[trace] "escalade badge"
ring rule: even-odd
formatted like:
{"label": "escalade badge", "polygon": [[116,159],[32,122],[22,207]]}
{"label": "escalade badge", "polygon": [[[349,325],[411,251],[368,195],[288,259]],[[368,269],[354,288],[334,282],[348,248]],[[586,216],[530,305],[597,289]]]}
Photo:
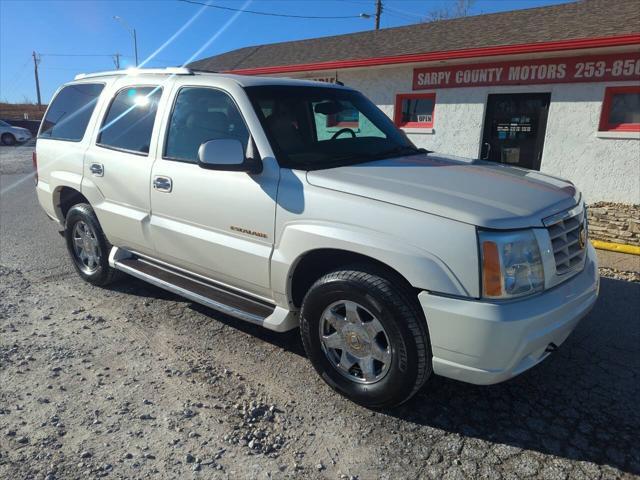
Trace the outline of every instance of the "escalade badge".
{"label": "escalade badge", "polygon": [[260,232],[240,227],[234,226],[233,225],[229,228],[233,231],[234,231],[254,236],[262,238],[267,238],[267,234],[265,233]]}
{"label": "escalade badge", "polygon": [[587,239],[586,230],[584,226],[580,228],[578,240],[579,245],[580,249],[584,249],[586,247],[586,243]]}

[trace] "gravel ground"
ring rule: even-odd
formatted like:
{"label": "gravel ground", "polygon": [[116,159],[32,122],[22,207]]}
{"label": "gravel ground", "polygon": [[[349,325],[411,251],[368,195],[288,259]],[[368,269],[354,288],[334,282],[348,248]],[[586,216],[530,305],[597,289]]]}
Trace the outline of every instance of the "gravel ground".
{"label": "gravel ground", "polygon": [[296,332],[277,334],[245,324],[128,277],[108,290],[84,284],[71,269],[62,239],[37,205],[25,162],[31,163],[28,147],[0,150],[0,422],[0,479],[142,478],[282,478],[305,479],[506,478],[583,479],[636,478],[640,473],[640,449],[637,432],[640,428],[640,286],[618,272],[604,272],[599,303],[559,351],[532,370],[508,382],[486,388],[434,377],[411,402],[393,411],[377,412],[364,409],[333,393],[316,375],[306,359]]}
{"label": "gravel ground", "polygon": [[29,174],[33,172],[32,157],[32,152],[34,151],[35,141],[33,140],[25,144],[12,147],[0,146],[0,175],[25,174]]}
{"label": "gravel ground", "polygon": [[610,268],[600,267],[599,270],[601,277],[605,277],[629,282],[633,282],[637,283],[640,282],[640,272],[630,271],[623,271]]}

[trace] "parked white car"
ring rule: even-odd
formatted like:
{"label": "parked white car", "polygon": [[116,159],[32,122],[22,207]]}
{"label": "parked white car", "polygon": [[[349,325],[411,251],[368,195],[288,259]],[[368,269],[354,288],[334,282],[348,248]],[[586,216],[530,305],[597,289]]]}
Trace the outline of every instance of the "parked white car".
{"label": "parked white car", "polygon": [[20,127],[14,126],[6,122],[7,121],[0,120],[0,142],[2,145],[9,146],[15,145],[17,143],[22,143],[27,141],[32,138],[31,132],[27,129]]}
{"label": "parked white car", "polygon": [[573,183],[533,171],[431,153],[415,147],[388,117],[357,91],[341,86],[294,80],[192,72],[185,68],[82,75],[57,91],[47,111],[37,141],[37,196],[46,213],[63,227],[69,252],[80,277],[96,285],[106,285],[122,271],[242,320],[281,332],[299,327],[307,355],[322,378],[337,391],[362,404],[378,408],[400,404],[416,393],[433,373],[471,383],[490,384],[506,380],[538,364],[561,344],[595,303],[600,288],[596,257],[588,241],[584,201]]}

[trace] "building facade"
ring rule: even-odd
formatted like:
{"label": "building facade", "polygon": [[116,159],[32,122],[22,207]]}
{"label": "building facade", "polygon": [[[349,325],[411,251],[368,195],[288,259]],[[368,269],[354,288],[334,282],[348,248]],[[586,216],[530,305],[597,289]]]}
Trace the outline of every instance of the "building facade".
{"label": "building facade", "polygon": [[[611,1],[585,0],[575,3],[331,37],[242,49],[195,62],[195,68],[255,75],[274,75],[343,83],[363,92],[378,105],[416,145],[438,152],[493,161],[530,169],[570,179],[578,186],[589,204],[607,208],[616,202],[632,206],[610,222],[607,216],[593,226],[616,241],[640,244],[640,221],[637,207],[640,202],[640,2],[624,0]],[[358,128],[358,120],[345,111],[335,121],[335,128]]]}
{"label": "building facade", "polygon": [[[630,75],[605,81],[589,81],[570,83],[523,83],[511,85],[499,80],[490,85],[456,86],[417,85],[416,77],[427,72],[434,75],[461,72],[475,72],[482,63],[447,63],[447,67],[433,66],[429,63],[401,66],[336,70],[332,77],[363,92],[403,129],[416,145],[433,151],[473,158],[480,158],[536,170],[574,180],[590,203],[604,201],[640,204],[640,52],[620,54],[582,54],[576,57],[552,58],[542,53],[523,60],[535,64],[542,58],[546,65],[558,65],[564,68],[595,64],[606,70],[626,61]],[[503,75],[523,62],[520,56],[518,60],[502,60],[490,68],[503,69]],[[327,78],[327,71],[293,75],[299,78]],[[610,116],[633,120],[623,124],[611,123]],[[337,122],[336,129],[343,125]]]}

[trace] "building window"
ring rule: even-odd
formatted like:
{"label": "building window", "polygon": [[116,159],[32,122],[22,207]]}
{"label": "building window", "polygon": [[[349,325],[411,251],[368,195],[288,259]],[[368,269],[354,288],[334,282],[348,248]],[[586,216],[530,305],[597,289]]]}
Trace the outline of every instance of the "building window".
{"label": "building window", "polygon": [[434,120],[434,113],[436,93],[426,93],[424,94],[398,94],[396,97],[394,121],[398,127],[417,128],[433,128]]}
{"label": "building window", "polygon": [[627,87],[608,87],[605,91],[605,95],[602,107],[599,129],[601,131],[634,132],[640,132],[640,86],[631,86]]}
{"label": "building window", "polygon": [[352,128],[359,128],[359,111],[348,102],[340,102],[340,104],[343,109],[335,114],[330,114],[326,116],[326,127]]}

